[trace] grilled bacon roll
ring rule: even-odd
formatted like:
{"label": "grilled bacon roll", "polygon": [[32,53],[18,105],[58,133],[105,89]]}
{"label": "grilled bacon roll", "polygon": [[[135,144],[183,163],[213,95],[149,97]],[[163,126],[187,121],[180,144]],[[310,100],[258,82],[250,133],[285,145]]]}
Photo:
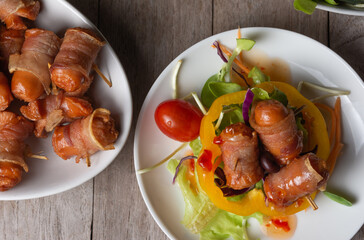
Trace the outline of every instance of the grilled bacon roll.
{"label": "grilled bacon roll", "polygon": [[19,53],[23,44],[24,40],[24,35],[25,31],[24,30],[20,30],[6,29],[6,27],[2,25],[0,27],[0,64],[1,64],[0,68],[6,75],[8,72],[8,68],[9,56],[12,54]]}
{"label": "grilled bacon roll", "polygon": [[253,104],[249,121],[253,129],[258,132],[260,139],[264,146],[275,158],[278,164],[285,165],[299,155],[303,147],[303,133],[297,129],[295,118],[295,116],[292,110],[287,108],[277,100],[265,100]]}
{"label": "grilled bacon roll", "polygon": [[259,163],[259,153],[257,133],[243,123],[236,123],[225,128],[219,137],[219,144],[222,154],[221,156],[224,163],[224,171],[226,178],[226,185],[236,190],[250,187],[263,178],[263,170]]}
{"label": "grilled bacon roll", "polygon": [[24,140],[30,135],[33,130],[33,124],[22,116],[18,116],[14,113],[6,111],[0,113],[0,191],[5,191],[13,187],[21,181],[22,174],[22,170],[28,173],[28,167],[24,159],[24,154],[26,147]]}
{"label": "grilled bacon roll", "polygon": [[93,78],[90,74],[92,66],[100,49],[106,43],[98,37],[97,37],[95,33],[88,29],[78,28],[71,28],[66,31],[60,50],[56,57],[54,62],[50,68],[52,81],[58,87],[65,90],[68,95],[79,96],[83,95],[89,87]]}
{"label": "grilled bacon roll", "polygon": [[58,95],[49,95],[43,99],[39,99],[31,102],[26,106],[21,106],[20,111],[24,117],[32,121],[35,121],[35,129],[34,134],[38,137],[46,137],[46,132],[51,132],[58,124],[66,122],[70,122],[77,118],[86,117],[92,113],[93,109],[90,103],[83,99],[75,97],[70,97],[65,95],[63,91],[59,91]]}
{"label": "grilled bacon roll", "polygon": [[27,29],[26,25],[21,18],[25,18],[34,21],[38,15],[40,8],[40,2],[36,0],[0,0],[0,17],[1,21],[5,23],[8,29],[12,29],[21,30]]}
{"label": "grilled bacon roll", "polygon": [[21,54],[14,54],[10,56],[9,63],[9,69],[10,73],[15,72],[12,79],[11,88],[15,97],[28,102],[35,100],[45,92],[48,94],[51,92],[50,87],[51,82],[48,64],[52,63],[60,47],[61,41],[56,34],[50,31],[39,29],[30,29],[25,31],[25,40],[21,50]]}
{"label": "grilled bacon roll", "polygon": [[5,75],[1,72],[0,73],[0,111],[4,111],[10,104],[13,100],[13,97],[10,91],[8,80]]}
{"label": "grilled bacon roll", "polygon": [[287,165],[280,169],[280,171],[276,173],[272,173],[267,176],[264,182],[264,190],[268,200],[277,206],[282,207],[288,206],[298,199],[314,192],[326,184],[329,174],[326,166],[326,162],[312,153],[308,153],[293,160]]}
{"label": "grilled bacon roll", "polygon": [[114,149],[113,143],[115,142],[119,134],[115,127],[114,120],[111,118],[110,113],[107,109],[97,108],[92,114],[85,118],[79,119],[65,126],[59,126],[55,128],[52,138],[52,143],[55,153],[62,158],[66,160],[76,155],[76,163],[82,158],[86,158],[86,160],[93,154],[101,150],[110,150]]}

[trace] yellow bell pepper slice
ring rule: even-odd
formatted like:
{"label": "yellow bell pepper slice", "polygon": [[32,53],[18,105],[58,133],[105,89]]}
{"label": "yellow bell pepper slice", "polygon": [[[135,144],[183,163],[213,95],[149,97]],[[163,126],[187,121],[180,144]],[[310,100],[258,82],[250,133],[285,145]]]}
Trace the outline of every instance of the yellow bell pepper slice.
{"label": "yellow bell pepper slice", "polygon": [[[202,145],[201,155],[206,149],[212,152],[211,162],[213,166],[211,172],[196,163],[196,168],[200,185],[213,203],[219,208],[233,213],[238,215],[247,216],[255,212],[260,212],[269,216],[278,216],[294,214],[309,207],[308,201],[304,198],[299,199],[294,203],[287,207],[278,209],[274,205],[270,203],[266,205],[264,194],[261,190],[256,189],[249,191],[240,201],[230,201],[223,195],[221,190],[214,184],[214,173],[218,165],[215,161],[221,155],[221,151],[218,145],[213,143],[215,136],[214,123],[218,118],[224,106],[235,104],[242,104],[245,98],[246,91],[242,91],[224,95],[216,99],[207,113],[202,120],[200,130],[200,137]],[[286,94],[290,106],[297,107],[305,106],[302,111],[308,116],[313,119],[309,134],[309,138],[310,146],[318,145],[317,152],[318,157],[326,160],[329,157],[330,147],[325,121],[321,113],[313,103],[304,97],[292,86],[286,83],[280,82],[274,82],[265,82],[256,86],[270,92],[277,88]],[[316,196],[313,193],[311,197]]]}

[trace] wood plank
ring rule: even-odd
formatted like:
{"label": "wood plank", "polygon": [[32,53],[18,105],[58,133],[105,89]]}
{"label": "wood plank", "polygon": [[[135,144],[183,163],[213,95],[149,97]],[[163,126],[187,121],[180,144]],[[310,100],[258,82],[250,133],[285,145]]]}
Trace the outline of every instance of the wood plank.
{"label": "wood plank", "polygon": [[[330,13],[329,17],[330,33],[330,42],[329,40],[330,48],[332,49],[347,61],[359,75],[363,81],[364,79],[364,60],[363,62],[364,54],[364,18],[356,16],[348,16],[340,14]],[[364,239],[364,224],[361,228],[351,240],[357,240]]]}
{"label": "wood plank", "polygon": [[3,216],[0,220],[0,239],[6,240],[17,239],[72,239],[76,240],[83,239],[91,239],[92,207],[93,181],[91,180],[86,183],[72,190],[52,196],[38,199],[18,201],[8,201],[0,202],[0,215]]}
{"label": "wood plank", "polygon": [[293,1],[281,0],[272,1],[260,0],[248,0],[244,1],[236,0],[214,0],[214,26],[213,33],[218,33],[232,29],[236,29],[238,26],[243,27],[274,27],[294,31],[305,35],[315,39],[326,45],[327,44],[328,14],[322,11],[317,11],[312,15],[310,16],[297,11],[293,7]]}
{"label": "wood plank", "polygon": [[340,14],[330,13],[329,19],[330,21],[330,48],[332,49],[347,61],[354,69],[360,76],[363,81],[364,79],[364,60],[363,62],[364,54],[364,18],[359,16],[349,16]]}
{"label": "wood plank", "polygon": [[91,1],[83,0],[66,0],[71,4],[79,11],[87,17],[91,22],[97,26],[98,24],[98,6],[99,0],[89,0]]}
{"label": "wood plank", "polygon": [[[18,201],[4,201],[0,202],[0,214],[3,218],[0,218],[0,239],[6,240],[15,239],[73,239],[77,240],[82,239],[91,239],[92,212],[93,202],[93,179],[74,189],[53,196],[37,199]],[[70,3],[82,8],[82,12],[97,24],[97,5],[98,0],[85,1],[79,0],[71,0]]]}
{"label": "wood plank", "polygon": [[132,1],[119,1],[105,0],[100,2],[100,29],[106,37],[118,55],[126,71],[132,91],[134,108],[134,122],[130,137],[125,147],[109,168],[95,178],[95,183],[93,239],[167,239],[166,235],[160,230],[148,211],[142,198],[136,181],[133,160],[133,134],[138,113],[149,89],[163,69],[181,52],[188,47],[211,34],[212,24],[211,1],[165,1],[161,0],[151,1],[136,0]]}

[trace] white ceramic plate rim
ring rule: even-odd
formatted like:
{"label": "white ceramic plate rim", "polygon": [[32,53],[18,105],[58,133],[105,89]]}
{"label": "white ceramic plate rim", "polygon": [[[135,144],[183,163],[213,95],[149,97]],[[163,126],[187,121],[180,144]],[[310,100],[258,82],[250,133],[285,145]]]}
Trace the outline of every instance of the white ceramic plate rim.
{"label": "white ceramic plate rim", "polygon": [[[93,23],[68,2],[64,0],[42,0],[42,3],[51,5],[60,4],[70,12],[72,12],[74,17],[78,18],[80,20],[87,26],[94,30],[98,31],[101,36],[105,39],[107,43],[103,48],[112,60],[120,74],[114,81],[120,81],[124,89],[124,98],[127,101],[122,103],[125,110],[120,118],[122,122],[121,125],[122,129],[115,144],[115,149],[110,151],[110,157],[103,159],[103,162],[99,164],[94,169],[91,165],[90,171],[78,176],[71,182],[65,183],[61,183],[50,188],[25,194],[14,192],[18,186],[15,186],[14,188],[0,194],[0,200],[21,200],[37,198],[53,195],[72,189],[82,184],[96,176],[112,163],[124,146],[130,132],[132,120],[132,99],[129,84],[124,70],[116,54],[106,39]],[[74,163],[74,159],[69,159],[70,169]],[[78,167],[81,165],[86,168],[81,161],[81,163],[74,166]],[[44,10],[43,6],[39,15],[42,15]],[[64,161],[60,158],[55,161]],[[75,26],[64,26],[67,27],[77,27]],[[50,136],[46,139],[50,140]]]}
{"label": "white ceramic plate rim", "polygon": [[[188,56],[191,53],[204,44],[210,44],[215,40],[219,39],[226,34],[232,36],[236,33],[236,30],[229,31],[218,34],[205,39],[189,48],[173,60],[164,70],[153,85],[148,94],[144,102],[138,118],[135,134],[134,143],[134,157],[135,171],[140,170],[139,147],[139,142],[141,139],[142,134],[140,130],[143,116],[147,110],[146,104],[153,98],[153,94],[157,88],[158,85],[162,82],[175,66],[178,60]],[[358,74],[353,70],[351,66],[347,63],[337,54],[326,46],[306,36],[286,30],[272,28],[258,27],[254,27],[252,28],[248,28],[242,29],[242,33],[246,30],[252,30],[265,32],[266,31],[280,31],[283,33],[288,33],[301,38],[313,45],[320,48],[333,58],[339,61],[343,68],[345,68],[352,74],[350,79],[354,81],[361,86],[361,89],[364,89],[364,85]],[[169,230],[161,219],[151,203],[150,198],[146,192],[145,184],[143,180],[143,175],[136,174],[137,179],[142,196],[148,209],[158,225],[170,239],[176,239],[176,236]],[[349,234],[351,238],[362,225],[364,221],[364,217],[363,216],[360,222],[352,223],[356,225]]]}

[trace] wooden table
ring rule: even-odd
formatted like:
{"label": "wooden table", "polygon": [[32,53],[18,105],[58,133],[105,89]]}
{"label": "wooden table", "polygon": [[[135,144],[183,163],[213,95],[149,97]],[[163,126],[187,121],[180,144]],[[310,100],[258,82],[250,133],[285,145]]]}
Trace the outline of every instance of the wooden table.
{"label": "wooden table", "polygon": [[[364,80],[364,17],[348,16],[330,13],[318,10],[311,16],[293,10],[293,0],[179,0],[132,0],[70,0],[70,2],[95,24],[106,37],[118,55],[126,71],[133,95],[134,119],[129,138],[124,148],[112,164],[104,171],[93,179],[72,190],[52,196],[32,200],[0,202],[0,239],[108,239],[168,239],[160,229],[148,211],[141,196],[136,180],[133,161],[133,141],[136,120],[144,99],[155,80],[170,61],[183,51],[200,40],[220,32],[241,27],[261,26],[288,29],[311,37],[330,47],[347,61]],[[358,240],[364,238],[364,227],[352,238]]]}

